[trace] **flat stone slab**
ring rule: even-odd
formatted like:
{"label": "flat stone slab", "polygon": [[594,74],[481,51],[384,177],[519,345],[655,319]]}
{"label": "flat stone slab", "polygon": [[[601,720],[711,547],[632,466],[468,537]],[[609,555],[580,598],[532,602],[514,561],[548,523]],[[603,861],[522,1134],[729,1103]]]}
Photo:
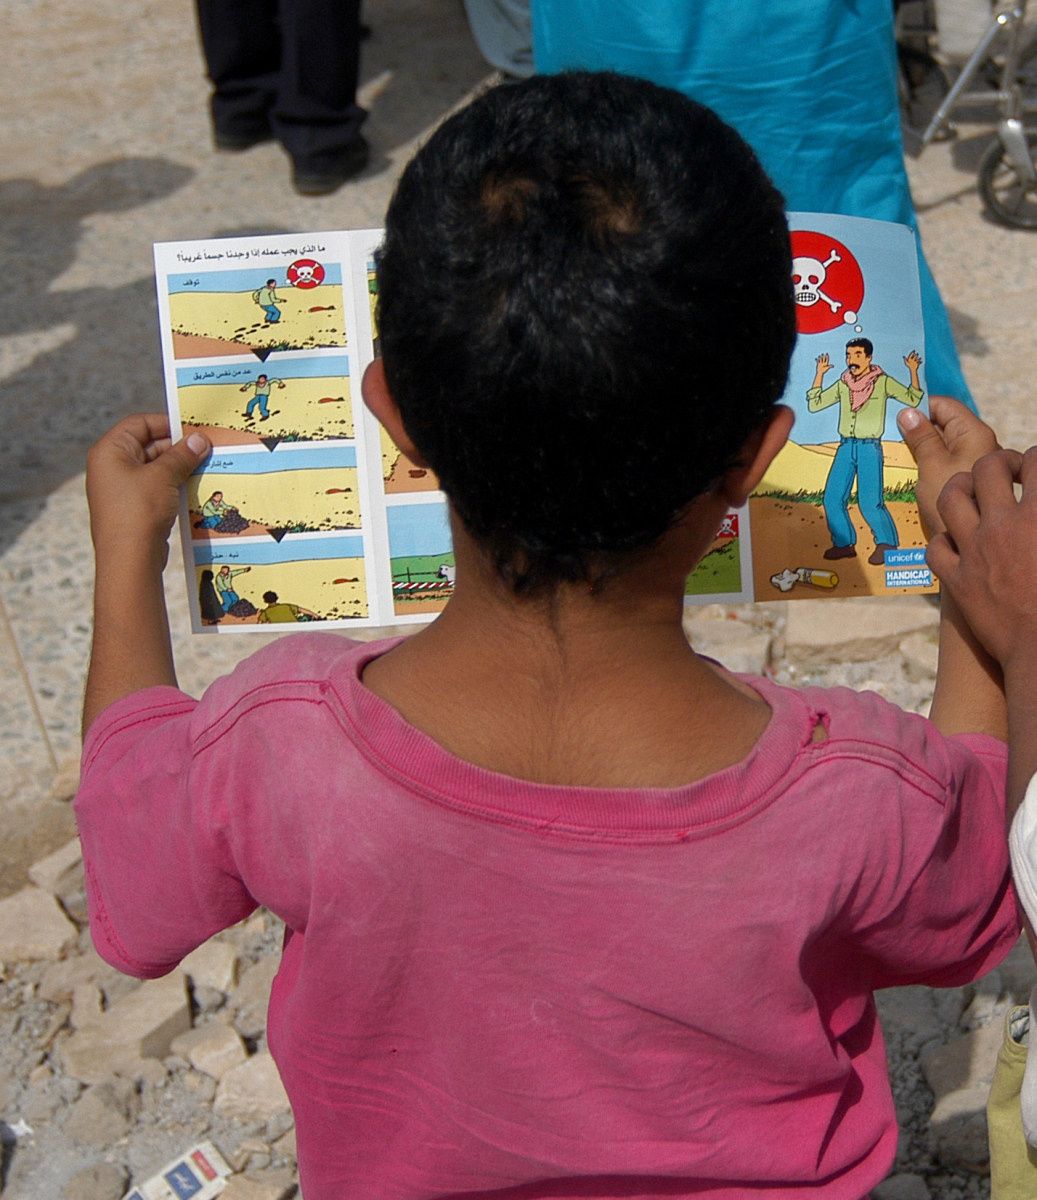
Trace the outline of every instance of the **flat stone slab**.
{"label": "flat stone slab", "polygon": [[902,641],[909,634],[936,626],[939,621],[939,607],[922,597],[884,599],[874,598],[816,601],[799,601],[789,604],[785,634],[787,658],[802,667],[836,662],[866,661],[897,652]]}
{"label": "flat stone slab", "polygon": [[113,1004],[97,1021],[78,1031],[61,1045],[62,1064],[67,1073],[84,1083],[100,1083],[117,1071],[129,1069],[142,1058],[161,1058],[169,1053],[172,1041],[190,1028],[191,1020],[184,972],[177,970],[162,978],[148,981]]}
{"label": "flat stone slab", "polygon": [[64,951],[76,941],[79,931],[64,913],[52,895],[35,886],[29,886],[0,902],[0,961],[59,960]]}
{"label": "flat stone slab", "polygon": [[227,1072],[220,1081],[214,1103],[214,1111],[221,1116],[245,1122],[267,1120],[290,1109],[289,1101],[275,1064],[269,1053],[261,1052],[239,1066]]}

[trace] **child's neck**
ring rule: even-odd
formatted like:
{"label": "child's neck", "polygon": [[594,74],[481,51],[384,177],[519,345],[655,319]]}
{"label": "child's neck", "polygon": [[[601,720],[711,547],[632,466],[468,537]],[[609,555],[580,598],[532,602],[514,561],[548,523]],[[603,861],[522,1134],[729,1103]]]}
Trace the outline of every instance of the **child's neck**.
{"label": "child's neck", "polygon": [[769,720],[770,709],[754,692],[698,658],[687,644],[681,626],[682,580],[638,591],[634,586],[596,597],[578,589],[563,589],[553,603],[516,600],[505,588],[458,568],[458,591],[437,621],[368,666],[363,683],[395,707],[406,719],[460,758],[502,773],[537,782],[605,787],[678,787],[741,760],[753,746]]}

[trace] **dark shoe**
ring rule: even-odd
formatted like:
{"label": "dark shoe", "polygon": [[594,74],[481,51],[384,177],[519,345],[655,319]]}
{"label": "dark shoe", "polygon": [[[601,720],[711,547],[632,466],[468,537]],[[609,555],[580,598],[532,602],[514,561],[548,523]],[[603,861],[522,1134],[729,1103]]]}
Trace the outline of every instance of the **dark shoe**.
{"label": "dark shoe", "polygon": [[370,148],[365,138],[359,135],[348,146],[334,156],[323,156],[316,160],[293,160],[292,182],[296,192],[302,195],[313,196],[329,194],[335,191],[344,183],[360,174],[368,164],[370,157]]}
{"label": "dark shoe", "polygon": [[884,555],[885,551],[895,549],[892,544],[882,543],[878,543],[867,561],[873,565],[883,565],[885,560]]}
{"label": "dark shoe", "polygon": [[854,545],[838,546],[833,545],[823,552],[823,558],[827,560],[834,560],[856,556],[856,549]]}
{"label": "dark shoe", "polygon": [[217,151],[242,152],[252,148],[256,145],[272,141],[274,137],[272,130],[269,127],[252,132],[243,132],[214,130],[214,143]]}

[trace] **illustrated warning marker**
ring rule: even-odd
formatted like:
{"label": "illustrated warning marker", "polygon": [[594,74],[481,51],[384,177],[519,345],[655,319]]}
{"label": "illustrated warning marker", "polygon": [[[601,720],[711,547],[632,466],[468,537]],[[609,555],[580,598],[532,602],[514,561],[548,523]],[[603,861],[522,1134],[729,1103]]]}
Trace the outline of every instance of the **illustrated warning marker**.
{"label": "illustrated warning marker", "polygon": [[286,527],[284,528],[269,528],[268,532],[273,539],[278,543],[280,543],[284,537],[290,530]]}
{"label": "illustrated warning marker", "polygon": [[251,347],[253,353],[261,362],[265,362],[272,352],[272,348],[263,348]]}
{"label": "illustrated warning marker", "polygon": [[278,437],[266,437],[259,440],[265,445],[268,450],[273,451],[282,439]]}

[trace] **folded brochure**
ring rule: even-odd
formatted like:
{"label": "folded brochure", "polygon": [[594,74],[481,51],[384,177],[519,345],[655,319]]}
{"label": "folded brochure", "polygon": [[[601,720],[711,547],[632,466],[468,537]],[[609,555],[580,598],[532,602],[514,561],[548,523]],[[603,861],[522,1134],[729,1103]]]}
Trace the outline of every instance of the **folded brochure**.
{"label": "folded brochure", "polygon": [[[454,565],[445,499],[433,473],[404,457],[361,403],[358,380],[377,353],[375,256],[380,230],[158,243],[155,255],[166,390],[174,436],[201,429],[215,448],[184,490],[180,520],[193,629],[223,634],[307,621],[351,628],[428,622],[441,610],[454,590]],[[917,470],[896,426],[896,412],[905,405],[926,410],[923,334],[914,233],[903,225],[824,214],[789,214],[798,334],[784,400],[796,413],[794,433],[745,507],[727,514],[687,584],[688,603],[907,594],[934,590],[915,498]]]}

